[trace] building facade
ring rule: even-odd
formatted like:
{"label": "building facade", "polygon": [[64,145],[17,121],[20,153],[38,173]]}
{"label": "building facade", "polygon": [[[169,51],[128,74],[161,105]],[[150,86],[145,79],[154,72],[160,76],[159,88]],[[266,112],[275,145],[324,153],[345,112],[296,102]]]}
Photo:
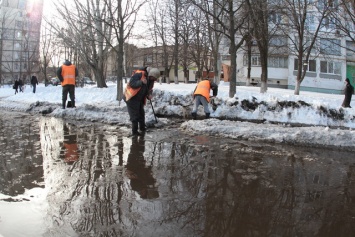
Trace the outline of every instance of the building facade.
{"label": "building facade", "polygon": [[[328,93],[343,93],[345,79],[349,78],[352,84],[355,84],[355,42],[353,42],[354,37],[348,37],[348,33],[355,33],[353,23],[346,20],[340,8],[332,6],[330,0],[327,6],[333,11],[332,15],[327,16],[320,22],[320,5],[328,1],[315,1],[309,2],[307,17],[305,21],[304,38],[304,47],[307,48],[310,44],[319,24],[320,28],[310,55],[309,59],[302,62],[303,67],[306,71],[305,77],[301,83],[300,87],[301,91],[310,91]],[[295,48],[297,48],[297,29],[292,28],[291,19],[285,15],[286,9],[279,14],[276,12],[269,16],[269,29],[273,32],[269,41],[268,70],[268,79],[267,83],[269,87],[274,87],[291,89],[295,89],[299,64]],[[239,48],[237,55],[237,85],[246,85],[248,72],[248,57],[247,46]],[[251,72],[250,76],[251,80],[251,84],[256,86],[260,85],[261,67],[260,54],[256,43],[254,42],[251,47]],[[230,64],[228,49],[228,43],[223,44],[224,40],[220,48],[221,57],[219,59],[222,66],[222,75],[227,74]],[[348,27],[349,31],[343,32],[339,25],[341,22]],[[338,16],[340,19],[334,20],[334,16]],[[285,27],[278,31],[278,27]],[[225,77],[226,81],[230,80]],[[288,35],[284,34],[288,31]]]}
{"label": "building facade", "polygon": [[39,59],[40,33],[43,9],[43,0],[0,0],[0,49],[1,83],[12,83],[17,79],[21,79],[26,82],[28,82],[32,74],[39,71]]}

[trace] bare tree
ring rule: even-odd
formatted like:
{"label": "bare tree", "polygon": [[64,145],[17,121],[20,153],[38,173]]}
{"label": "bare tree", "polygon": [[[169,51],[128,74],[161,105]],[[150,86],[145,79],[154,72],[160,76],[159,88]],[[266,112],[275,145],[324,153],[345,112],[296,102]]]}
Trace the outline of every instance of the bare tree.
{"label": "bare tree", "polygon": [[279,29],[283,31],[283,34],[287,36],[291,43],[291,51],[297,58],[295,65],[297,70],[296,82],[294,94],[299,96],[300,90],[300,86],[306,75],[307,71],[310,66],[311,59],[317,57],[317,42],[319,39],[319,34],[322,28],[324,19],[330,16],[332,9],[331,5],[329,5],[328,1],[317,1],[301,0],[295,1],[289,0],[285,0],[279,9],[280,14],[287,19],[286,21],[281,23]]}
{"label": "bare tree", "polygon": [[160,45],[162,46],[162,64],[164,67],[164,73],[163,77],[169,85],[170,81],[169,73],[173,63],[173,58],[170,45],[172,45],[171,39],[172,39],[170,32],[171,26],[170,22],[168,18],[168,8],[165,1],[157,0],[152,0],[150,6],[148,13],[150,17],[147,17],[149,26],[149,34],[152,35],[153,40],[156,47]]}
{"label": "bare tree", "polygon": [[57,36],[62,40],[63,45],[71,54],[67,54],[74,59],[74,63],[78,64],[79,58],[87,63],[92,71],[95,79],[99,88],[107,87],[105,80],[105,67],[106,55],[109,48],[107,41],[111,41],[111,32],[112,28],[101,19],[108,19],[112,21],[114,19],[109,19],[108,9],[106,4],[99,0],[88,0],[85,2],[78,0],[73,0],[71,3],[63,2],[56,5],[57,10],[62,19],[66,23],[65,27],[54,26],[53,29],[56,29]]}
{"label": "bare tree", "polygon": [[229,0],[223,0],[219,1],[215,0],[191,0],[192,3],[197,6],[210,17],[215,20],[215,25],[219,26],[214,30],[223,34],[227,38],[230,43],[229,51],[231,59],[230,72],[229,70],[230,86],[229,95],[232,99],[236,93],[237,62],[236,59],[237,55],[237,51],[242,45],[245,39],[245,36],[241,36],[239,32],[242,28],[247,15],[244,10],[243,6],[244,2],[243,1]]}
{"label": "bare tree", "polygon": [[105,33],[104,35],[106,40],[106,44],[110,47],[111,50],[115,52],[117,58],[116,62],[117,92],[117,100],[121,101],[123,97],[123,83],[122,81],[124,73],[124,46],[126,41],[131,34],[139,10],[144,4],[137,1],[126,1],[124,4],[122,0],[104,0],[108,14],[107,19],[104,20],[104,24],[108,25],[110,27],[115,40],[111,40],[111,37],[107,37]]}
{"label": "bare tree", "polygon": [[209,63],[210,47],[209,48],[210,43],[208,35],[209,31],[208,32],[208,27],[207,20],[203,11],[202,11],[194,5],[195,6],[190,8],[189,13],[185,14],[186,20],[190,23],[189,27],[185,31],[185,42],[187,38],[189,53],[192,62],[196,65],[198,74],[196,74],[197,80],[200,80],[202,77],[204,69],[210,71]]}
{"label": "bare tree", "polygon": [[[340,5],[336,6],[337,11],[332,11],[331,13],[332,19],[335,19],[336,28],[345,34],[351,41],[355,43],[355,2],[351,0],[339,0],[339,4]],[[355,52],[355,48],[348,48],[348,50]]]}
{"label": "bare tree", "polygon": [[249,12],[250,20],[253,26],[253,31],[248,32],[247,36],[251,33],[258,47],[260,55],[261,71],[261,77],[260,75],[261,83],[260,92],[263,93],[267,91],[268,68],[268,64],[269,40],[270,36],[269,27],[269,20],[268,22],[269,14],[269,5],[267,0],[263,0],[253,1],[247,0],[246,2],[248,6],[247,12]]}
{"label": "bare tree", "polygon": [[181,64],[183,69],[184,75],[184,82],[188,84],[189,78],[189,66],[192,64],[190,54],[189,52],[193,53],[193,47],[190,47],[192,42],[191,43],[191,38],[194,38],[192,32],[194,28],[193,27],[193,21],[197,18],[194,14],[194,10],[196,10],[196,8],[192,9],[194,7],[189,4],[186,4],[183,9],[183,16],[180,21],[180,37],[182,41],[180,48],[182,52],[180,59],[180,66]]}
{"label": "bare tree", "polygon": [[[52,29],[51,28],[53,24],[49,24],[45,22],[43,27],[42,25],[42,29],[41,36],[40,57],[40,69],[43,74],[44,78],[44,82],[46,86],[49,82],[48,74],[48,69],[51,64],[54,65],[54,57],[57,53],[55,45],[55,36]],[[55,76],[55,72],[51,72],[54,74]]]}

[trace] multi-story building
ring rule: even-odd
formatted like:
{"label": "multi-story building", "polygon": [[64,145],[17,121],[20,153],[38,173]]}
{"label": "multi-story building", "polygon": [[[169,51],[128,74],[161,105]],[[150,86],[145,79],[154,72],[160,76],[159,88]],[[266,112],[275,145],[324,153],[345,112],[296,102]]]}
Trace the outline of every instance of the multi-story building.
{"label": "multi-story building", "polygon": [[40,36],[40,32],[43,9],[43,0],[0,0],[0,61],[1,69],[0,73],[1,83],[11,83],[16,79],[21,79],[27,82],[32,74],[39,71],[39,56]]}
{"label": "multi-story building", "polygon": [[[345,78],[349,78],[352,84],[355,84],[355,43],[339,29],[333,18],[329,16],[324,18],[322,22],[318,21],[319,17],[320,4],[324,4],[327,0],[309,3],[304,36],[305,47],[308,47],[319,24],[321,29],[318,34],[313,49],[312,47],[310,58],[306,61],[302,62],[303,67],[306,71],[305,76],[300,86],[301,91],[310,91],[330,93],[342,93],[345,85],[344,82]],[[298,69],[298,56],[294,49],[298,39],[290,37],[290,35],[297,35],[296,30],[292,29],[292,25],[286,20],[289,18],[281,15],[277,17],[269,16],[270,24],[279,24],[279,27],[291,27],[280,31],[274,30],[269,42],[268,71],[268,87],[275,87],[293,89],[295,88]],[[237,85],[246,85],[248,69],[248,57],[247,49],[242,47],[237,54]],[[256,86],[260,85],[261,69],[260,53],[258,51],[257,44],[254,42],[251,47],[251,84]],[[220,47],[222,69],[222,75],[227,73],[230,64],[229,53],[225,49],[229,47],[222,44]],[[342,16],[341,10],[332,6],[329,0],[328,7],[334,11],[334,15]],[[354,29],[352,23],[347,22],[347,24]],[[289,32],[289,35],[282,34],[282,32]]]}

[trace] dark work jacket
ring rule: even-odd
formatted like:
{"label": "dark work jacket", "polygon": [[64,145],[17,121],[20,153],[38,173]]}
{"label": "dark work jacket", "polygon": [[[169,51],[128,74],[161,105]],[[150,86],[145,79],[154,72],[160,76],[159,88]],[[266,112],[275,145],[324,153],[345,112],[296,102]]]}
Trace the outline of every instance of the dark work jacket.
{"label": "dark work jacket", "polygon": [[142,80],[141,82],[142,73],[135,73],[131,78],[129,82],[130,86],[135,89],[140,87],[141,88],[138,93],[134,96],[128,101],[126,102],[133,101],[138,101],[145,104],[145,101],[147,96],[152,94],[152,89],[154,85],[154,81],[149,80],[148,75],[146,75],[147,83],[148,84],[143,84]]}

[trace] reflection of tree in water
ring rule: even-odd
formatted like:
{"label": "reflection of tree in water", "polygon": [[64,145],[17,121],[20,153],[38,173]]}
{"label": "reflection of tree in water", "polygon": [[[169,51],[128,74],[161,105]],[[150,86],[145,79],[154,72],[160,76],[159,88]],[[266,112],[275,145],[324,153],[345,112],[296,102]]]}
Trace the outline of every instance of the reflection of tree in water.
{"label": "reflection of tree in water", "polygon": [[[335,179],[342,174],[338,172],[345,164],[332,165],[327,163],[335,156],[329,155],[327,162],[311,162],[318,157],[317,151],[302,151],[289,149],[276,148],[260,149],[251,147],[222,151],[206,146],[199,148],[193,152],[189,151],[190,162],[184,163],[180,166],[174,165],[176,160],[183,161],[186,154],[177,146],[173,147],[177,150],[171,154],[172,162],[169,166],[174,167],[171,177],[182,189],[177,191],[182,193],[178,201],[170,201],[166,209],[169,216],[163,222],[181,221],[186,228],[195,226],[195,233],[204,236],[265,236],[276,235],[285,236],[312,235],[319,232],[318,236],[331,236],[334,231],[344,227],[342,236],[351,236],[355,234],[354,227],[350,224],[354,215],[354,203],[343,201],[339,193],[345,182]],[[337,218],[333,219],[328,215],[336,213]],[[289,152],[297,154],[286,157]],[[176,193],[176,185],[172,188]],[[320,158],[326,158],[321,153]],[[337,224],[337,228],[332,228]],[[325,224],[326,228],[321,226]],[[349,193],[348,189],[345,193]]]}
{"label": "reflection of tree in water", "polygon": [[[122,223],[122,214],[119,206],[122,198],[122,171],[120,171],[119,166],[112,166],[112,155],[119,155],[122,161],[122,140],[117,139],[117,137],[114,133],[98,131],[95,127],[91,128],[87,127],[81,128],[76,127],[68,129],[76,136],[77,145],[80,151],[80,159],[74,162],[70,162],[70,167],[63,159],[59,160],[54,157],[46,157],[47,166],[46,175],[46,185],[51,188],[47,198],[50,205],[49,213],[55,224],[49,233],[66,233],[68,236],[80,234],[80,236],[122,236],[123,232],[120,223]],[[46,131],[47,142],[60,146],[60,136],[56,135],[56,127],[51,124],[59,121],[51,121],[48,118],[44,124],[43,131]],[[64,143],[73,140],[69,133],[64,128]],[[49,141],[49,130],[52,130],[51,138],[55,140]],[[45,154],[53,154],[53,152],[46,151]],[[52,145],[50,149],[55,150]]]}
{"label": "reflection of tree in water", "polygon": [[[69,166],[62,162],[47,156],[46,160],[55,160],[46,172],[46,182],[51,189],[49,195],[52,217],[58,223],[56,227],[62,231],[68,222],[73,230],[83,236],[164,236],[168,233],[177,236],[301,236],[319,235],[330,236],[333,230],[339,229],[339,233],[354,234],[351,223],[354,207],[353,168],[349,167],[350,158],[341,157],[338,162],[334,162],[335,153],[324,152],[281,146],[253,146],[240,143],[221,144],[217,142],[197,144],[184,137],[179,140],[154,142],[137,138],[120,138],[113,131],[98,131],[96,127],[88,129],[78,129],[77,140],[80,152],[80,159]],[[340,227],[347,229],[341,233]],[[346,175],[342,170],[349,170]],[[137,198],[137,192],[141,198]]]}
{"label": "reflection of tree in water", "polygon": [[39,135],[39,126],[37,121],[31,116],[25,116],[12,113],[10,113],[0,117],[0,193],[14,197],[24,193],[26,189],[31,189],[37,187],[42,187],[41,183],[43,183],[43,169],[42,164],[43,160],[40,148]]}

